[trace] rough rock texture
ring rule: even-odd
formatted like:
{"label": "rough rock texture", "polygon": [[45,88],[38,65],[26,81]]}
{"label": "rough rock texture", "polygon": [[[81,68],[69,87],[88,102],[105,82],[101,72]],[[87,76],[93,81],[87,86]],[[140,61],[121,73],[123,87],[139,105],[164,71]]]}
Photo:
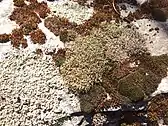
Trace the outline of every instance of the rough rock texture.
{"label": "rough rock texture", "polygon": [[[0,125],[19,126],[28,126],[35,125],[42,126],[57,125],[58,123],[62,123],[63,126],[63,122],[58,122],[55,120],[69,113],[76,111],[80,111],[80,106],[77,98],[72,94],[68,93],[68,89],[62,85],[63,83],[59,73],[59,68],[55,67],[51,57],[47,56],[42,57],[33,53],[14,52],[13,51],[8,58],[0,62]],[[80,122],[77,117],[76,121],[69,121],[68,125],[75,125]]]}

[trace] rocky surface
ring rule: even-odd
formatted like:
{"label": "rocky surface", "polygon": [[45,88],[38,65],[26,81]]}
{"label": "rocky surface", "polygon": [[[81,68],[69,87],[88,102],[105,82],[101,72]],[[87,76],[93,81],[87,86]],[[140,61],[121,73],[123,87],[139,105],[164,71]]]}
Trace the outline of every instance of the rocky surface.
{"label": "rocky surface", "polygon": [[[0,91],[0,125],[7,125],[14,126],[19,125],[24,126],[29,125],[54,125],[58,124],[57,119],[61,117],[69,114],[76,111],[80,111],[80,107],[79,102],[77,98],[74,94],[69,93],[67,88],[63,86],[63,82],[60,76],[59,72],[59,68],[56,67],[50,56],[45,56],[43,57],[33,53],[26,54],[20,55],[21,52],[12,52],[8,58],[0,62],[0,72],[1,70],[0,78],[1,82]],[[75,126],[78,121],[71,123]]]}
{"label": "rocky surface", "polygon": [[[162,55],[167,53],[167,27],[166,23],[152,20],[150,19],[160,20],[159,14],[164,14],[163,22],[167,20],[166,0],[159,2],[160,4],[153,0],[152,7],[153,11],[148,8],[139,8],[137,12],[131,5],[126,4],[126,6],[122,5],[123,10],[121,14],[127,17],[130,10],[137,13],[131,17],[130,24],[125,26],[123,30],[119,30],[114,34],[114,30],[110,31],[109,27],[102,29],[101,22],[109,22],[113,23],[112,19],[125,25],[122,18],[117,14],[118,6],[116,8],[106,1],[96,0],[94,4],[84,4],[85,1],[79,0],[75,2],[64,0],[50,2],[41,0],[30,0],[26,1],[22,0],[3,0],[0,4],[4,6],[0,10],[0,29],[0,40],[5,41],[13,37],[13,41],[18,38],[17,42],[20,50],[11,49],[11,42],[4,43],[0,43],[0,48],[3,58],[0,62],[0,80],[1,84],[0,89],[0,125],[2,124],[14,126],[19,125],[61,125],[65,126],[76,125],[82,120],[83,116],[79,117],[73,117],[71,120],[65,115],[82,110],[87,112],[94,111],[98,111],[102,109],[107,109],[112,106],[118,106],[123,103],[128,105],[132,102],[144,102],[143,99],[149,99],[150,95],[154,96],[161,93],[166,93],[168,89],[163,89],[163,87],[167,88],[167,55]],[[68,87],[65,86],[63,79],[65,80],[65,73],[62,79],[58,66],[61,66],[65,59],[66,49],[58,49],[64,47],[64,43],[68,45],[70,40],[75,42],[73,51],[77,50],[75,61],[79,62],[79,66],[83,67],[87,66],[87,70],[91,68],[97,68],[101,63],[89,60],[89,56],[94,54],[92,59],[109,58],[104,71],[99,70],[96,74],[100,74],[102,78],[98,76],[91,76],[96,72],[85,71],[81,74],[91,81],[87,93],[79,93],[77,96],[69,92]],[[160,95],[152,98],[149,104],[147,113],[152,125],[167,124],[167,95]],[[101,125],[105,122],[111,121],[105,115],[97,114],[93,116],[93,125]],[[40,29],[40,34],[34,36],[34,40],[41,44],[33,44],[29,35],[33,30]],[[9,35],[16,26],[15,20],[20,26],[19,30],[23,30],[18,34]],[[106,40],[106,44],[97,46],[94,42],[95,40],[101,43],[101,39]],[[145,55],[136,47],[142,47],[148,50]],[[141,124],[132,119],[130,125],[138,126]],[[131,120],[126,118],[122,124],[124,126]],[[97,58],[97,53],[92,46],[99,50],[98,54],[103,54]],[[126,31],[132,30],[132,24],[134,29],[133,33],[128,32],[121,34]],[[68,58],[72,56],[67,57],[64,65],[68,65]],[[146,42],[141,44],[142,35]],[[80,59],[84,54],[84,59],[80,64]],[[69,81],[77,79],[77,77],[68,79]],[[92,36],[92,29],[97,32]],[[164,85],[157,88],[160,82]],[[127,113],[124,117],[132,117]],[[101,84],[94,80],[100,79]],[[14,10],[13,4],[18,7]],[[144,106],[137,107],[143,110]],[[82,85],[78,83],[75,88]],[[138,0],[140,4],[144,0]],[[153,12],[159,12],[154,16]],[[117,24],[116,29],[121,26]],[[133,40],[137,37],[135,44]],[[20,48],[21,44],[25,49]],[[160,7],[164,9],[156,10]],[[91,65],[85,65],[88,63],[91,63]],[[89,38],[89,34],[93,39]],[[131,36],[130,40],[127,36]],[[132,111],[133,107],[128,111]],[[86,125],[85,121],[82,125]],[[12,21],[7,18],[10,17]],[[40,36],[44,37],[42,40]],[[84,87],[88,85],[85,83]],[[124,116],[120,115],[122,119]],[[121,35],[125,36],[120,38]],[[140,32],[140,37],[138,32]],[[115,39],[115,41],[110,40]],[[157,91],[153,93],[156,89]]]}

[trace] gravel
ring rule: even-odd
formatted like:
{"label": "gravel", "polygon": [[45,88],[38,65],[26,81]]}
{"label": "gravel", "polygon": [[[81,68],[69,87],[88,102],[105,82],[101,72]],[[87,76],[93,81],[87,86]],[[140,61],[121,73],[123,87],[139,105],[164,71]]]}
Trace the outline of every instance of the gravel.
{"label": "gravel", "polygon": [[[57,124],[57,119],[73,112],[80,111],[80,105],[77,97],[73,94],[69,93],[67,87],[64,87],[62,79],[59,73],[59,68],[55,67],[50,56],[38,56],[37,54],[20,51],[12,51],[9,57],[2,61],[0,61],[0,120],[0,125],[19,126],[17,125],[24,126],[32,126],[36,125],[41,126],[47,126]],[[80,121],[81,118],[77,118],[76,121],[68,121],[68,125],[71,125]]]}

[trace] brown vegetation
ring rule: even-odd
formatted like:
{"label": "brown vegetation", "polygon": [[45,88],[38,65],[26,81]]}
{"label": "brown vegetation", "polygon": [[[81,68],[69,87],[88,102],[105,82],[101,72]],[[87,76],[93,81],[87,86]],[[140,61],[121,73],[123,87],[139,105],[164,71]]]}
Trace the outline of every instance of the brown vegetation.
{"label": "brown vegetation", "polygon": [[41,29],[39,29],[32,31],[30,34],[31,40],[32,40],[34,44],[39,43],[40,44],[44,44],[46,40],[46,36],[45,35],[42,31]]}
{"label": "brown vegetation", "polygon": [[14,29],[12,32],[11,36],[10,37],[11,43],[13,46],[14,47],[19,48],[20,46],[20,45],[24,48],[26,48],[28,46],[27,43],[26,38],[25,40],[23,34],[22,30],[18,29]]}

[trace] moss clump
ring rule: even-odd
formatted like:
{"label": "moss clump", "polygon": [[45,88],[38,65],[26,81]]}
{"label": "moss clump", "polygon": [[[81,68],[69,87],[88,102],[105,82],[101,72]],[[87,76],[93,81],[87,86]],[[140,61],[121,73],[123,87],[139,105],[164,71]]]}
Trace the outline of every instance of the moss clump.
{"label": "moss clump", "polygon": [[76,33],[71,30],[68,30],[64,29],[60,31],[60,41],[64,42],[64,43],[72,41],[74,41],[76,37]]}
{"label": "moss clump", "polygon": [[10,14],[10,19],[16,21],[17,24],[21,25],[27,22],[36,23],[37,24],[41,22],[40,18],[38,16],[34,11],[29,9],[25,7],[20,7],[22,8],[15,8],[11,15]]}
{"label": "moss clump", "polygon": [[65,54],[66,50],[64,49],[59,49],[56,54],[53,54],[52,56],[56,66],[59,67],[64,63],[65,59]]}
{"label": "moss clump", "polygon": [[38,24],[30,21],[29,22],[25,22],[25,23],[21,25],[21,29],[22,29],[24,35],[29,35],[30,32],[37,29],[38,28]]}
{"label": "moss clump", "polygon": [[69,19],[63,18],[61,18],[57,16],[53,16],[55,17],[47,17],[49,18],[45,19],[45,23],[44,21],[45,27],[46,27],[57,36],[60,35],[60,32],[65,30],[72,29],[76,27],[76,24],[75,23],[71,23],[67,20]]}
{"label": "moss clump", "polygon": [[47,5],[47,3],[45,3],[44,1],[40,3],[37,3],[35,6],[35,10],[34,8],[35,12],[37,12],[41,18],[43,18],[47,17],[47,16],[50,12],[50,10]]}
{"label": "moss clump", "polygon": [[10,38],[11,44],[14,46],[12,47],[19,48],[21,44],[22,49],[23,48],[25,48],[29,45],[27,45],[27,41],[28,40],[24,39],[23,33],[21,29],[15,29],[13,30],[12,31],[12,35],[11,33],[9,40]]}
{"label": "moss clump", "polygon": [[161,119],[163,119],[164,123],[164,125],[168,125],[168,105],[167,107],[168,101],[168,95],[166,94],[160,94],[162,95],[155,96],[151,101],[149,104],[148,111],[147,110],[148,118],[149,118],[151,122],[156,122]]}
{"label": "moss clump", "polygon": [[165,77],[167,74],[168,58],[168,56],[167,55],[155,56],[145,55],[143,55],[137,58],[139,59],[141,63],[140,66],[145,68],[146,69],[151,71],[155,74],[161,78]]}
{"label": "moss clump", "polygon": [[41,29],[37,29],[37,30],[31,32],[30,34],[31,40],[32,40],[34,44],[39,43],[40,44],[44,44],[46,40],[46,36],[45,35],[42,31]]}
{"label": "moss clump", "polygon": [[82,91],[87,91],[91,88],[93,84],[101,81],[104,68],[102,67],[104,66],[106,62],[104,52],[103,46],[104,48],[104,43],[99,41],[95,35],[90,35],[92,36],[87,36],[83,38],[77,38],[74,44],[71,45],[72,48],[67,50],[66,55],[66,60],[62,67],[61,68],[61,72],[63,75],[65,80],[70,87],[75,90]]}
{"label": "moss clump", "polygon": [[[143,40],[141,40],[141,36],[132,29],[130,29],[114,24],[107,23],[103,23],[100,27],[99,29],[93,29],[90,35],[88,35],[84,37],[80,37],[76,38],[74,42],[70,46],[71,48],[67,50],[66,55],[66,59],[65,63],[61,66],[61,72],[64,77],[64,79],[66,83],[71,89],[79,91],[86,91],[86,92],[96,83],[102,82],[102,76],[106,70],[106,65],[109,59],[113,61],[117,59],[121,61],[122,58],[128,58],[126,57],[119,58],[122,56],[123,52],[127,55],[129,54],[126,52],[134,51],[138,51],[136,50],[138,47],[138,50],[143,50]],[[109,55],[110,52],[110,57]]]}
{"label": "moss clump", "polygon": [[106,97],[106,92],[104,88],[100,85],[94,85],[91,89],[87,94],[80,94],[79,99],[80,97],[80,102],[81,106],[80,104],[81,108],[81,111],[87,112],[91,112],[98,108],[99,104],[100,106],[102,102],[103,104],[103,99],[107,98]]}
{"label": "moss clump", "polygon": [[143,99],[145,95],[145,94],[141,88],[140,86],[139,88],[139,84],[136,83],[140,83],[137,81],[142,81],[136,78],[139,77],[142,79],[142,76],[139,72],[135,73],[134,73],[127,76],[119,81],[119,93],[123,95],[128,97],[130,100],[136,102],[134,101],[138,101],[143,100]]}

